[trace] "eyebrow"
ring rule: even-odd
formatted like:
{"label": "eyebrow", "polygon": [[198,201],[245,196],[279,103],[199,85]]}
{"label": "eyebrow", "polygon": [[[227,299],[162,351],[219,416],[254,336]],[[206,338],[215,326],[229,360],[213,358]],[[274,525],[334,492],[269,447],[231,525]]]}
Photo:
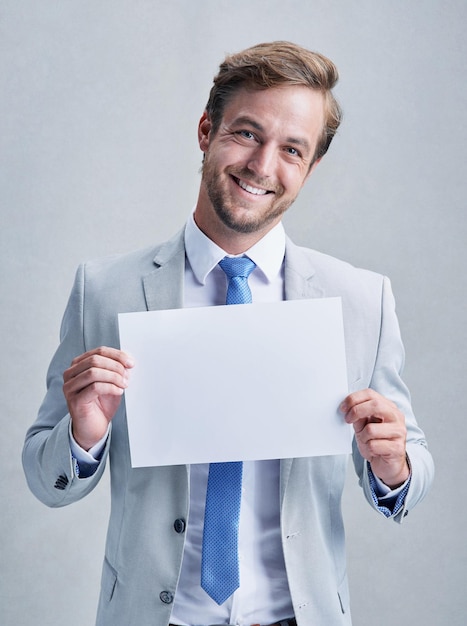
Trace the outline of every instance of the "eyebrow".
{"label": "eyebrow", "polygon": [[[260,132],[264,132],[264,127],[258,122],[252,119],[247,116],[241,116],[233,121],[232,126],[243,125],[248,125],[252,127]],[[284,142],[302,147],[306,151],[310,152],[311,150],[309,142],[305,138],[287,137]]]}

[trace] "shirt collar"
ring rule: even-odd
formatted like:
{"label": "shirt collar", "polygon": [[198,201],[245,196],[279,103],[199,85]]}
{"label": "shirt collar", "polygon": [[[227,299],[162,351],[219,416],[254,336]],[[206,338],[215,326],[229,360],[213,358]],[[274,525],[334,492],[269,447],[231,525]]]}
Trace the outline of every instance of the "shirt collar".
{"label": "shirt collar", "polygon": [[[188,260],[198,282],[204,285],[208,275],[227,254],[227,253],[210,239],[199,229],[194,220],[192,213],[185,228],[185,247]],[[280,222],[275,226],[269,232],[245,253],[263,273],[269,282],[277,277],[281,269],[285,253],[285,233],[282,223]]]}

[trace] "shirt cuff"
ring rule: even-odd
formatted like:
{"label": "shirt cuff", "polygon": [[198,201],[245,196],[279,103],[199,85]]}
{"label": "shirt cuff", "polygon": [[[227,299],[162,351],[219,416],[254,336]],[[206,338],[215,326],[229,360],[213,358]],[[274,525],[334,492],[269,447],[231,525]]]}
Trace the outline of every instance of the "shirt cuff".
{"label": "shirt cuff", "polygon": [[371,471],[373,475],[374,481],[374,485],[376,494],[379,500],[384,500],[384,498],[388,498],[397,496],[403,490],[410,479],[410,477],[399,487],[395,489],[392,489],[389,487],[380,479],[375,475],[373,473],[369,465],[369,471]]}
{"label": "shirt cuff", "polygon": [[70,418],[69,431],[69,438],[71,454],[74,461],[74,467],[75,473],[78,478],[87,478],[93,475],[99,466],[101,456],[105,447],[108,436],[110,431],[111,425],[109,424],[105,435],[100,441],[87,451],[82,448],[75,440],[72,433],[72,421]]}
{"label": "shirt cuff", "polygon": [[371,492],[372,498],[377,508],[384,516],[388,518],[396,515],[403,507],[405,498],[409,489],[411,478],[411,472],[408,478],[401,486],[396,489],[392,490],[379,479],[373,472],[369,463],[367,463],[370,488]]}

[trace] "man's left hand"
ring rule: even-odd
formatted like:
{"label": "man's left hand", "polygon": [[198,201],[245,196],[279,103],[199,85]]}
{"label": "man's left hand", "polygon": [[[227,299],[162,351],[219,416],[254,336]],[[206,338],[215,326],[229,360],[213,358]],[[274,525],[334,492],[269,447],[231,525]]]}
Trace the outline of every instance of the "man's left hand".
{"label": "man's left hand", "polygon": [[342,402],[340,409],[345,415],[346,423],[353,424],[357,444],[361,454],[371,464],[372,472],[390,488],[395,489],[401,485],[408,479],[410,472],[406,456],[406,438],[407,434],[404,416],[394,403],[371,389],[365,389],[351,394]]}

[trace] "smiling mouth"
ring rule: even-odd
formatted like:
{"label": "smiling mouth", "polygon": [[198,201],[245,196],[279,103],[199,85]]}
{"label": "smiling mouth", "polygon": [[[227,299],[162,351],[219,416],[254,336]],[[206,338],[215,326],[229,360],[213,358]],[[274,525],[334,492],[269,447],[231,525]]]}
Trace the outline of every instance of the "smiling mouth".
{"label": "smiling mouth", "polygon": [[245,191],[253,195],[262,196],[260,195],[265,195],[271,193],[275,193],[272,191],[255,187],[232,175],[233,180],[237,183],[237,185]]}

